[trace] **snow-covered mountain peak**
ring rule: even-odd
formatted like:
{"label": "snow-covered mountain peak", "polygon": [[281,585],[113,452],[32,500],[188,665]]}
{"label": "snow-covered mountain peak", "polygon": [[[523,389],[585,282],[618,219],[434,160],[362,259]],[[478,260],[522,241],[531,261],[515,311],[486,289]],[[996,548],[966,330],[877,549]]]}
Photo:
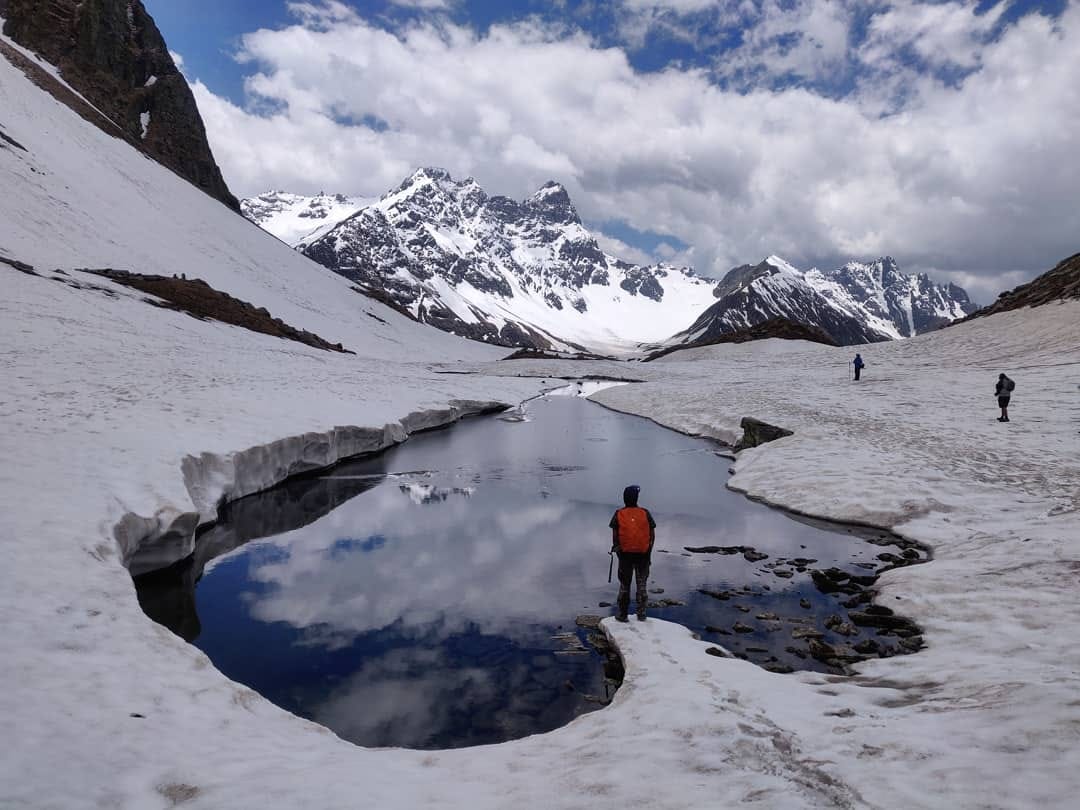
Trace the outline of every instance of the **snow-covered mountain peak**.
{"label": "snow-covered mountain peak", "polygon": [[820,326],[838,343],[848,344],[909,337],[934,329],[975,309],[964,291],[955,285],[935,285],[925,274],[909,275],[902,272],[893,257],[885,256],[869,262],[850,261],[833,271],[800,270],[776,255],[771,255],[757,265],[745,265],[733,269],[715,286],[714,295],[719,300],[688,329],[675,338],[676,342],[711,339],[737,330],[749,328],[774,317]]}
{"label": "snow-covered mountain peak", "polygon": [[582,223],[570,199],[569,194],[563,185],[554,181],[548,181],[529,198],[523,204],[528,211],[535,214],[548,224],[559,224]]}
{"label": "snow-covered mountain peak", "polygon": [[488,194],[471,178],[459,181],[442,169],[427,167],[414,172],[392,191],[300,245],[308,256],[350,278],[366,291],[403,309],[417,319],[463,335],[504,345],[631,351],[639,342],[661,341],[684,326],[711,303],[713,282],[696,278],[691,271],[666,265],[638,266],[606,254],[582,222],[564,185],[550,180],[523,201]]}
{"label": "snow-covered mountain peak", "polygon": [[802,272],[782,258],[774,254],[770,254],[762,263],[774,268],[782,273],[790,275],[803,276]]}
{"label": "snow-covered mountain peak", "polygon": [[307,196],[276,189],[242,201],[240,207],[244,216],[289,244],[294,246],[317,239],[328,230],[372,201],[368,198],[323,193]]}
{"label": "snow-covered mountain peak", "polygon": [[472,177],[456,181],[446,169],[425,167],[415,171],[394,189],[375,201],[336,195],[298,196],[277,190],[243,202],[248,216],[321,263],[352,279],[360,288],[426,322],[455,333],[503,345],[632,352],[638,344],[681,342],[750,327],[775,316],[820,327],[840,343],[858,343],[911,336],[938,326],[975,309],[959,287],[934,285],[925,275],[905,275],[889,255],[868,262],[850,261],[833,271],[801,270],[778,255],[732,269],[718,282],[696,277],[691,269],[662,264],[638,266],[605,253],[582,222],[564,185],[551,180],[522,201],[487,193]]}

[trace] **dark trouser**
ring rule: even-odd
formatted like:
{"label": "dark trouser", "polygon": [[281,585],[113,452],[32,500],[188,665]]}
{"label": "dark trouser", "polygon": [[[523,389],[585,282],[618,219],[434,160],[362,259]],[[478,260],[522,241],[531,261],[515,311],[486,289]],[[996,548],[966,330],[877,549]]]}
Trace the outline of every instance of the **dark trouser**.
{"label": "dark trouser", "polygon": [[620,587],[617,601],[618,615],[626,617],[629,607],[631,582],[636,576],[636,595],[637,609],[640,614],[646,608],[648,599],[647,590],[647,583],[650,567],[650,553],[617,552],[619,560],[618,571],[618,576]]}
{"label": "dark trouser", "polygon": [[861,367],[857,366],[854,369],[854,378],[857,382],[860,378],[861,370]]}

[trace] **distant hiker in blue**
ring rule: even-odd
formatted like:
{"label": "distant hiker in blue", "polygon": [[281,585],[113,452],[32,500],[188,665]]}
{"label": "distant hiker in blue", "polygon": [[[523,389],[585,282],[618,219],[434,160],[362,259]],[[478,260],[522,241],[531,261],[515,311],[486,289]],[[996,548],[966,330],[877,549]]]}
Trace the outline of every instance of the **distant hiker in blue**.
{"label": "distant hiker in blue", "polygon": [[1015,387],[1015,383],[1002,372],[999,376],[995,391],[1001,411],[1001,415],[998,419],[999,422],[1009,422],[1008,410],[1011,394]]}
{"label": "distant hiker in blue", "polygon": [[854,368],[854,380],[857,382],[860,378],[861,371],[865,364],[859,353],[856,353],[853,364]]}

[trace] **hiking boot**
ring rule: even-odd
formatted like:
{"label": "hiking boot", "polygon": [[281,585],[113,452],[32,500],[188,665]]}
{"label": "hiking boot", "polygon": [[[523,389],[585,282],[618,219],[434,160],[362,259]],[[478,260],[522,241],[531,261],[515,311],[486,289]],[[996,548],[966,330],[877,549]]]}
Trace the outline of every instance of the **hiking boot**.
{"label": "hiking boot", "polygon": [[647,617],[645,608],[639,608],[636,615],[638,621],[645,621]]}
{"label": "hiking boot", "polygon": [[628,617],[626,613],[621,613],[615,616],[616,621],[624,623],[628,622]]}
{"label": "hiking boot", "polygon": [[1003,417],[999,417],[998,416],[997,421],[1002,422],[1008,421]]}

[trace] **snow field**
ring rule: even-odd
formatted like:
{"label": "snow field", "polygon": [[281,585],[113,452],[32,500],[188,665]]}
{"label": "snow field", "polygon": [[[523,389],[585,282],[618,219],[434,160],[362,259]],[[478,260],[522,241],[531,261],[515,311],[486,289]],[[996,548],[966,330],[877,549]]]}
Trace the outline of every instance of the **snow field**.
{"label": "snow field", "polygon": [[[1080,515],[1080,302],[1068,302],[987,318],[907,341],[859,347],[868,365],[858,385],[846,378],[849,351],[773,341],[679,352],[659,361],[658,384],[609,389],[594,397],[612,407],[649,416],[680,430],[732,438],[740,415],[751,415],[796,431],[793,437],[739,454],[730,486],[756,498],[814,515],[887,527],[933,548],[933,562],[883,574],[879,602],[919,622],[929,648],[915,655],[864,663],[858,677],[828,687],[856,711],[841,721],[816,720],[813,745],[870,807],[1073,807],[1080,756],[1080,652],[1076,650],[1073,616]],[[1008,425],[998,424],[994,385],[1001,370],[1017,380]],[[875,705],[860,710],[861,698]]]}
{"label": "snow field", "polygon": [[[112,140],[39,91],[0,59],[0,113],[6,131],[31,152],[0,151],[0,254],[33,263],[46,277],[25,276],[0,263],[0,456],[0,533],[6,554],[0,618],[7,632],[0,670],[0,736],[10,742],[0,764],[0,807],[58,808],[527,807],[550,808],[647,807],[1073,807],[1080,768],[1080,657],[1075,618],[1078,469],[1080,302],[1009,313],[900,343],[860,347],[869,366],[857,387],[845,377],[849,351],[782,341],[692,349],[650,364],[489,362],[502,353],[415,324],[349,290],[347,282],[307,261],[120,141]],[[440,752],[358,749],[222,677],[202,654],[141,614],[113,532],[127,513],[162,522],[205,508],[241,478],[229,461],[288,437],[325,436],[341,425],[382,429],[412,414],[415,427],[456,399],[521,401],[545,386],[536,374],[639,376],[648,382],[595,392],[602,404],[647,416],[679,430],[732,439],[744,414],[789,427],[795,435],[739,455],[732,486],[769,501],[826,517],[876,523],[933,546],[935,561],[885,574],[879,601],[922,623],[929,648],[915,655],[862,664],[856,678],[770,674],[743,661],[711,657],[683,628],[664,622],[608,626],[627,661],[627,679],[612,705],[554,732],[496,746]],[[196,277],[359,353],[342,356],[150,306],[137,293],[73,270],[88,265]],[[1017,380],[1011,424],[997,424],[992,382],[1001,369]],[[296,461],[281,454],[258,469],[266,483]],[[185,482],[186,458],[204,459],[207,473]]]}

